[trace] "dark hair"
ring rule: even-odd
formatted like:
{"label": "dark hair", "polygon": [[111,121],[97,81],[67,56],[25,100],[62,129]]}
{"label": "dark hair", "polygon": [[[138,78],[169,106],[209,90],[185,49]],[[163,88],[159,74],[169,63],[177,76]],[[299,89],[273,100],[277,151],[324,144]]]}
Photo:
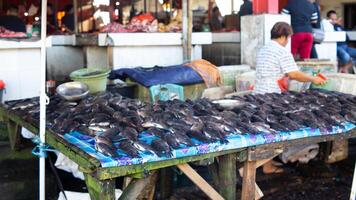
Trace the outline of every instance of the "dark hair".
{"label": "dark hair", "polygon": [[331,10],[327,12],[327,18],[328,18],[332,17],[330,16],[334,14],[336,15],[337,14],[335,10]]}
{"label": "dark hair", "polygon": [[8,8],[7,10],[13,12],[18,12],[18,7],[15,5],[11,4]]}
{"label": "dark hair", "polygon": [[273,27],[271,31],[271,39],[276,39],[284,36],[287,37],[293,34],[293,32],[292,28],[288,23],[284,22],[277,22]]}
{"label": "dark hair", "polygon": [[69,4],[65,6],[64,10],[67,14],[69,12],[73,9],[73,5],[71,4]]}
{"label": "dark hair", "polygon": [[220,10],[219,9],[217,6],[213,8],[212,11],[214,13]]}

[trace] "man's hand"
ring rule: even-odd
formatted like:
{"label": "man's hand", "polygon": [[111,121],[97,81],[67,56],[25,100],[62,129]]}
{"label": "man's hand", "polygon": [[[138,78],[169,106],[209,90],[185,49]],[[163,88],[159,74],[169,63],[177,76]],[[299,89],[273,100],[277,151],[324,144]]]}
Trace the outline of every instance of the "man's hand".
{"label": "man's hand", "polygon": [[313,84],[318,85],[322,85],[326,84],[326,80],[319,77],[314,77],[312,81]]}

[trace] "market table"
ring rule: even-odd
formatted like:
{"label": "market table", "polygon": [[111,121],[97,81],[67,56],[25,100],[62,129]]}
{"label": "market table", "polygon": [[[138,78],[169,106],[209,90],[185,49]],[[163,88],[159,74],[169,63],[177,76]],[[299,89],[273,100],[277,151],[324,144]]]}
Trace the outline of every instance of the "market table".
{"label": "market table", "polygon": [[[243,158],[245,148],[241,148],[230,150],[217,152],[194,156],[190,156],[177,159],[173,159],[156,162],[146,163],[138,165],[134,165],[114,167],[101,167],[101,163],[99,161],[72,144],[59,135],[47,129],[46,134],[46,143],[62,153],[79,165],[79,169],[84,173],[88,190],[92,199],[115,199],[115,178],[119,177],[128,176],[140,177],[139,181],[132,181],[123,192],[123,194],[119,199],[131,199],[130,195],[133,192],[138,192],[143,189],[142,185],[147,183],[152,171],[167,167],[176,166],[182,170],[188,165],[182,165],[190,162],[202,160],[209,158],[220,157],[219,159],[221,162],[220,169],[229,172],[220,175],[219,179],[224,183],[220,190],[223,190],[220,195],[225,196],[224,191],[226,192],[236,191],[236,170],[229,170],[233,165],[236,169],[235,161]],[[22,117],[10,112],[0,105],[0,117],[1,115],[6,123],[7,123],[11,147],[13,149],[17,149],[21,138],[21,127],[25,128],[34,133],[39,133],[38,128],[34,125],[25,121]],[[197,180],[202,181],[199,177],[193,181]]]}
{"label": "market table", "polygon": [[[172,166],[177,166],[182,171],[210,197],[213,199],[221,199],[221,196],[225,199],[236,199],[236,161],[244,162],[243,174],[242,199],[255,199],[255,189],[257,188],[255,182],[255,168],[268,159],[272,158],[277,154],[281,153],[286,147],[301,144],[310,144],[314,143],[346,139],[356,137],[355,124],[345,123],[343,126],[333,127],[333,130],[323,132],[322,130],[316,129],[298,130],[298,131],[275,134],[238,135],[233,137],[243,138],[235,148],[231,148],[235,144],[221,144],[221,146],[226,146],[230,145],[230,149],[217,150],[214,152],[198,155],[166,160],[121,166],[102,167],[102,162],[98,159],[91,156],[79,146],[74,145],[64,136],[57,134],[47,130],[46,139],[47,144],[48,144],[67,156],[79,165],[80,170],[85,174],[85,180],[92,199],[114,199],[115,177],[128,176],[139,178],[133,181],[125,188],[121,199],[131,199],[133,194],[137,196],[152,179],[156,174],[155,170]],[[20,139],[20,132],[22,126],[34,133],[38,133],[38,129],[35,125],[28,122],[21,116],[9,111],[4,107],[0,107],[0,114],[6,121],[8,125],[11,146],[15,150]],[[213,175],[215,183],[219,183],[219,189],[220,195],[186,164],[189,162],[196,161],[214,157],[218,157],[219,165],[217,171],[218,173]]]}

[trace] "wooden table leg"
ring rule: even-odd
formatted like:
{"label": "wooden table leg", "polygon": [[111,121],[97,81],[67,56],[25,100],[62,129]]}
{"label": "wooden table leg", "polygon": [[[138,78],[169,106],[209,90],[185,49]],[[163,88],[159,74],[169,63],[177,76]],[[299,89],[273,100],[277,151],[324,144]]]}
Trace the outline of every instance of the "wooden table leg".
{"label": "wooden table leg", "polygon": [[14,122],[9,119],[7,119],[7,127],[9,135],[10,145],[12,150],[19,150],[19,145],[21,142],[21,126],[20,126],[15,122]]}
{"label": "wooden table leg", "polygon": [[159,170],[160,178],[159,184],[160,190],[160,194],[159,199],[168,199],[172,193],[173,181],[173,177],[175,174],[173,173],[173,169],[169,167],[170,168],[164,168]]}
{"label": "wooden table leg", "polygon": [[152,174],[142,179],[133,179],[123,192],[120,197],[119,200],[136,200],[147,185],[148,184],[151,182],[151,179],[155,178],[156,174]]}
{"label": "wooden table leg", "polygon": [[115,200],[115,179],[103,180],[99,180],[91,175],[86,173],[85,174],[85,180],[91,200]]}
{"label": "wooden table leg", "polygon": [[189,178],[189,179],[205,193],[210,199],[217,200],[224,200],[224,198],[200,176],[193,168],[191,168],[189,164],[180,164],[176,166]]}
{"label": "wooden table leg", "polygon": [[219,172],[218,170],[219,176],[219,193],[227,200],[235,200],[236,198],[236,188],[237,178],[236,167],[237,155],[235,154],[227,154],[229,155],[220,156],[219,159]]}
{"label": "wooden table leg", "polygon": [[243,182],[242,189],[241,200],[255,200],[255,187],[256,167],[256,161],[250,161],[246,160],[244,164],[243,175]]}

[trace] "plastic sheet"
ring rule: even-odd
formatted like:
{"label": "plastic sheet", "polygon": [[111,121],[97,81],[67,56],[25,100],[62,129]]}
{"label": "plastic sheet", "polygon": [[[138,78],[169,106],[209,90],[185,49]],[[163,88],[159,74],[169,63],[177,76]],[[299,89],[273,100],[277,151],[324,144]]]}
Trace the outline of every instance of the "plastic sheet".
{"label": "plastic sheet", "polygon": [[[228,144],[222,144],[218,142],[208,144],[195,141],[198,145],[191,147],[184,147],[172,151],[172,158],[163,157],[159,157],[156,155],[141,154],[141,158],[131,158],[127,156],[121,150],[117,150],[117,154],[122,155],[118,158],[114,158],[106,156],[95,150],[94,146],[95,142],[92,137],[76,132],[65,134],[64,137],[67,141],[76,146],[101,162],[102,167],[111,167],[131,165],[165,160],[210,153],[227,150],[236,149],[259,145],[272,143],[317,136],[337,134],[343,134],[355,128],[356,126],[350,123],[345,123],[340,126],[335,126],[330,130],[324,130],[308,128],[291,132],[280,132],[277,134],[268,134],[264,133],[256,134],[244,134],[240,135],[234,134],[227,136]],[[139,140],[149,144],[156,136],[144,132],[139,134]]]}
{"label": "plastic sheet", "polygon": [[199,74],[192,69],[192,68],[181,65],[174,66],[164,67],[142,68],[124,68],[112,71],[110,74],[109,79],[119,79],[124,80],[127,78],[131,79],[146,87],[149,87],[154,85],[172,83],[172,84],[187,85],[191,84],[202,83],[203,81]]}

